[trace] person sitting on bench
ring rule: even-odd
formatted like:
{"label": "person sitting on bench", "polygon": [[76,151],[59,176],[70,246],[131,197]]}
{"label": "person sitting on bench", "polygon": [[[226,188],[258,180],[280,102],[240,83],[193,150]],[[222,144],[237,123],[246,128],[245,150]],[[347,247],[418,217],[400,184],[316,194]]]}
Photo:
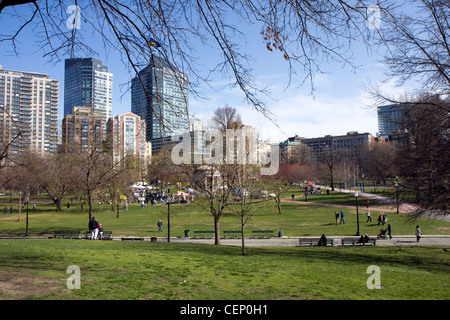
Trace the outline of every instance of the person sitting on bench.
{"label": "person sitting on bench", "polygon": [[369,237],[367,233],[363,236],[362,234],[359,240],[358,239],[358,243],[363,243],[363,244],[368,242],[369,241]]}
{"label": "person sitting on bench", "polygon": [[327,244],[327,239],[324,233],[320,238],[318,244],[318,246],[326,246]]}

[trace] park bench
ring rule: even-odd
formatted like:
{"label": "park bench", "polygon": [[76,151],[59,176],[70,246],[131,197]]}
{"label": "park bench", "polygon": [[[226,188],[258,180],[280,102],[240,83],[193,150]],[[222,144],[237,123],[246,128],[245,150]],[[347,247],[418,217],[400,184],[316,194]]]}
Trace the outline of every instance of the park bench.
{"label": "park bench", "polygon": [[[112,240],[112,231],[103,231],[103,235],[101,236],[99,232],[98,237],[98,238],[102,240]],[[91,239],[91,233],[90,231],[86,231],[83,237],[83,239]]]}
{"label": "park bench", "polygon": [[252,230],[253,238],[265,238],[265,237],[269,238],[274,236],[274,230]]}
{"label": "park bench", "polygon": [[[312,238],[299,238],[299,245],[302,246],[318,246],[318,243],[320,239],[320,237],[316,237]],[[334,246],[334,239],[331,239],[327,238],[327,242],[326,246]]]}
{"label": "park bench", "polygon": [[144,238],[142,237],[122,237],[121,240],[124,241],[144,241]]}
{"label": "park bench", "polygon": [[84,235],[83,239],[91,239],[91,232],[90,231],[86,231]]}
{"label": "park bench", "polygon": [[232,230],[230,231],[224,231],[224,238],[227,238],[227,236],[230,236],[230,238],[238,238],[242,237],[242,232],[241,230],[237,231]]}
{"label": "park bench", "polygon": [[[101,237],[101,240],[112,240],[112,231],[103,231],[103,233]],[[100,233],[99,236],[100,238]]]}
{"label": "park bench", "polygon": [[54,232],[54,238],[63,238],[65,233],[65,231],[58,231],[60,230]]}
{"label": "park bench", "polygon": [[54,231],[54,238],[71,239],[80,237],[80,231],[58,230],[60,231]]}
{"label": "park bench", "polygon": [[213,238],[215,234],[215,231],[201,230],[195,230],[194,233],[194,238],[200,237],[201,238]]}
{"label": "park bench", "polygon": [[356,245],[363,245],[361,246],[371,245],[375,246],[376,244],[376,239],[369,238],[366,242],[362,243],[359,242],[360,238],[361,237],[345,237],[341,239],[341,242],[342,246],[349,245],[355,246]]}

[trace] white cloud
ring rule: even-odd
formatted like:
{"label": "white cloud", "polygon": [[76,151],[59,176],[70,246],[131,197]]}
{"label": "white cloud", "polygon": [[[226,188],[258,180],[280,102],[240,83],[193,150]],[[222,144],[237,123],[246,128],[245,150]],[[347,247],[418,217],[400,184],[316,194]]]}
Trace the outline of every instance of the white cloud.
{"label": "white cloud", "polygon": [[215,109],[226,104],[236,108],[241,115],[244,123],[254,126],[259,132],[262,138],[277,141],[282,141],[295,135],[309,138],[327,135],[345,135],[348,131],[368,132],[375,135],[378,130],[377,112],[375,108],[377,101],[372,98],[369,92],[374,86],[371,82],[376,83],[380,90],[387,95],[398,97],[411,88],[396,87],[394,79],[383,84],[381,81],[383,70],[382,66],[376,65],[370,65],[359,73],[355,73],[350,70],[342,70],[328,74],[317,74],[314,79],[314,96],[311,95],[311,88],[307,82],[300,88],[293,86],[286,88],[288,82],[286,74],[269,74],[257,78],[259,88],[266,88],[272,93],[273,100],[266,98],[267,108],[274,114],[269,120],[244,101],[243,93],[237,88],[228,89],[210,93],[208,101],[190,101],[191,109],[206,120],[210,118]]}

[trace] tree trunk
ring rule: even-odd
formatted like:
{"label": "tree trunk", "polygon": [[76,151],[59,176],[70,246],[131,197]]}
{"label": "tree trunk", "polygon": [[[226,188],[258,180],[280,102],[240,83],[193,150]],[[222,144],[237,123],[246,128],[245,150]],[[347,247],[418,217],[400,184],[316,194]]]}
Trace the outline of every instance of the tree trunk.
{"label": "tree trunk", "polygon": [[244,257],[246,253],[245,252],[245,247],[244,232],[244,224],[241,220],[241,224],[242,240],[242,254]]}
{"label": "tree trunk", "polygon": [[220,233],[219,218],[218,216],[214,216],[214,220],[215,236],[215,245],[220,245]]}
{"label": "tree trunk", "polygon": [[93,210],[92,199],[90,192],[87,196],[88,200],[89,210],[89,222],[92,218],[92,214]]}
{"label": "tree trunk", "polygon": [[61,211],[61,199],[57,198],[56,205],[56,211],[59,212]]}

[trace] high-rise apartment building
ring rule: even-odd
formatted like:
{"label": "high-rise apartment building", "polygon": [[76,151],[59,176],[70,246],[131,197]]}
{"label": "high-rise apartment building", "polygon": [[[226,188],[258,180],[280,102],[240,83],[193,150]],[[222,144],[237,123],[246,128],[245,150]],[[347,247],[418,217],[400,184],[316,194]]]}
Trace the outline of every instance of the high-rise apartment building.
{"label": "high-rise apartment building", "polygon": [[127,113],[119,115],[113,118],[110,118],[107,124],[107,134],[108,136],[107,141],[112,153],[114,162],[117,163],[123,160],[127,155],[136,156],[141,162],[141,167],[145,169],[147,164],[151,159],[151,142],[146,141],[145,135],[146,129],[145,121],[133,113],[127,111]]}
{"label": "high-rise apartment building", "polygon": [[90,151],[94,148],[98,150],[102,150],[103,134],[103,120],[99,113],[94,110],[92,106],[75,106],[70,114],[65,115],[62,124],[62,137],[63,147],[65,152],[86,151]]}
{"label": "high-rise apartment building", "polygon": [[112,103],[113,77],[112,73],[108,72],[108,67],[102,64],[102,60],[94,58],[74,58],[65,60],[64,106],[64,115],[71,114],[73,106],[92,106],[95,112],[99,114],[102,120],[103,129],[104,136],[106,132],[106,124],[109,118],[112,117]]}
{"label": "high-rise apartment building", "polygon": [[393,104],[389,105],[377,106],[379,136],[383,137],[387,137],[391,135],[398,134],[402,132],[402,128],[403,110],[400,104]]}
{"label": "high-rise apartment building", "polygon": [[160,149],[165,143],[170,142],[170,137],[188,132],[189,128],[188,111],[187,107],[188,101],[188,80],[185,74],[177,70],[164,59],[157,57],[152,57],[149,65],[140,71],[136,77],[132,79],[131,88],[131,111],[146,121],[146,140],[152,142],[152,152],[154,153]]}
{"label": "high-rise apartment building", "polygon": [[48,74],[3,69],[0,65],[0,145],[4,147],[8,146],[8,155],[13,158],[18,156],[21,151],[28,150],[42,156],[57,152],[58,138],[58,114],[59,80],[50,79]]}

